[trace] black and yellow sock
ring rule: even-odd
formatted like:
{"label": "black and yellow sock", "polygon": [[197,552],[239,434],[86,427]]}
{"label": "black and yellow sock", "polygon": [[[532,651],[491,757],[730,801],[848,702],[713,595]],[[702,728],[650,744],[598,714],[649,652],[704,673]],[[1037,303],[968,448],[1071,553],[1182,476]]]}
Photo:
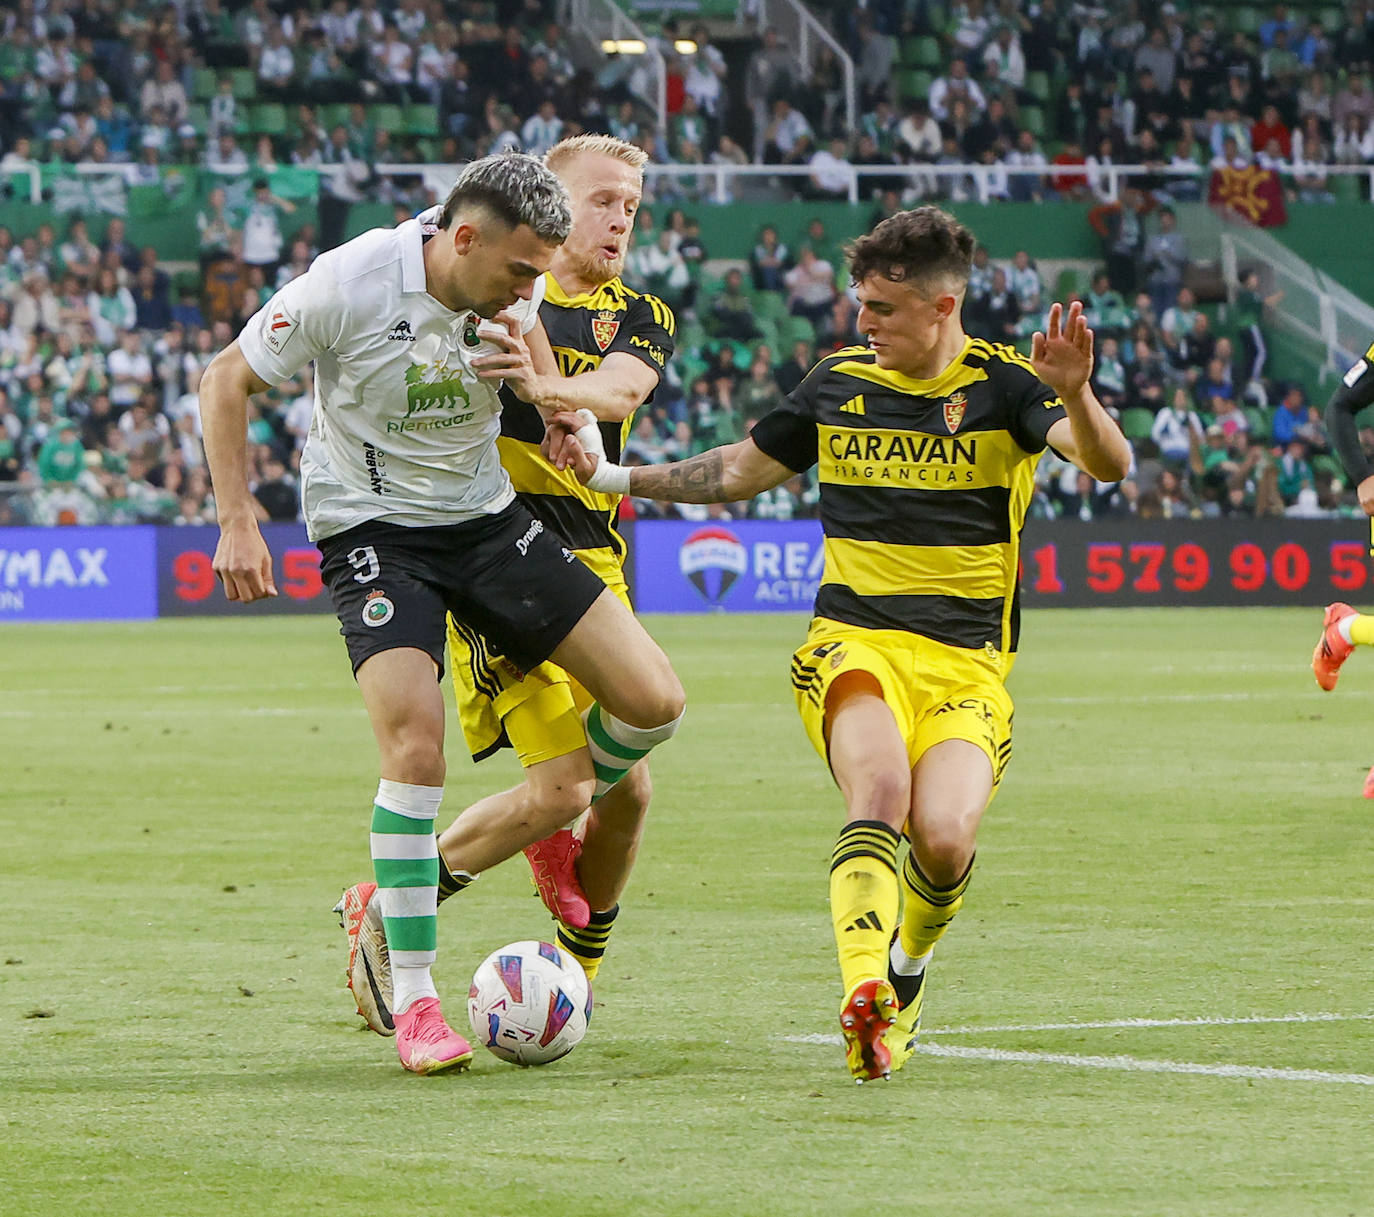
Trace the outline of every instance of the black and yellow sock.
{"label": "black and yellow sock", "polygon": [[970,881],[973,864],[972,858],[962,876],[949,888],[937,888],[922,872],[913,853],[909,853],[902,868],[901,881],[904,903],[899,939],[902,950],[913,960],[926,955],[943,935],[961,906],[964,894]]}
{"label": "black and yellow sock", "polygon": [[439,854],[438,903],[442,903],[448,898],[457,894],[474,882],[477,876],[461,870],[456,872],[450,870],[440,849]]}
{"label": "black and yellow sock", "polygon": [[571,927],[559,921],[556,943],[576,958],[583,967],[589,981],[594,979],[602,961],[619,909],[618,904],[609,910],[602,912],[593,911],[590,915],[588,927],[582,928]]}
{"label": "black and yellow sock", "polygon": [[879,820],[848,822],[840,833],[833,852],[830,876],[830,904],[842,978],[846,995],[863,980],[886,976],[888,948],[898,911],[898,883],[896,857],[900,833]]}

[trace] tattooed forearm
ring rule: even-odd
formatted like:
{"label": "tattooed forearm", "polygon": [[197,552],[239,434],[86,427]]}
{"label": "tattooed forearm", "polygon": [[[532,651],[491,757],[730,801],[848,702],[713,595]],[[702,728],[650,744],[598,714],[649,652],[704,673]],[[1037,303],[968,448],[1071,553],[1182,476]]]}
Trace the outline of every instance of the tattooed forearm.
{"label": "tattooed forearm", "polygon": [[721,450],[712,450],[680,462],[663,465],[633,467],[630,477],[631,493],[640,497],[675,502],[704,504],[732,500],[725,486],[725,464]]}

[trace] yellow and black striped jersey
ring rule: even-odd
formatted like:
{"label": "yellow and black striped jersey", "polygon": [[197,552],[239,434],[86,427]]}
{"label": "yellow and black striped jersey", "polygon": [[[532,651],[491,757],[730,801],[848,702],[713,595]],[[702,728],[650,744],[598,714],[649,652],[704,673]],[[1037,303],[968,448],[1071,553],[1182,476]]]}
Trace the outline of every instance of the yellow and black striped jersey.
{"label": "yellow and black striped jersey", "polygon": [[[585,562],[604,577],[617,576],[627,547],[614,527],[620,496],[594,492],[580,485],[570,470],[559,472],[543,459],[539,449],[546,429],[538,411],[503,386],[499,451],[516,492],[536,517],[553,526]],[[587,293],[569,297],[549,274],[539,314],[563,376],[571,377],[598,368],[607,355],[620,351],[636,356],[661,376],[674,348],[675,319],[671,309],[655,296],[633,292],[618,277]],[[633,414],[622,421],[600,423],[609,460],[617,461],[633,424]]]}
{"label": "yellow and black striped jersey", "polygon": [[1037,378],[1028,361],[1009,346],[968,338],[959,356],[936,378],[921,381],[877,366],[873,351],[857,346],[823,358],[783,405],[759,421],[751,435],[763,453],[799,472],[818,465],[825,558],[815,615],[862,627],[909,631],[952,646],[1014,652],[1019,637],[1018,572],[1020,534],[1033,491],[1034,469],[1051,425],[1067,415],[1055,392]]}

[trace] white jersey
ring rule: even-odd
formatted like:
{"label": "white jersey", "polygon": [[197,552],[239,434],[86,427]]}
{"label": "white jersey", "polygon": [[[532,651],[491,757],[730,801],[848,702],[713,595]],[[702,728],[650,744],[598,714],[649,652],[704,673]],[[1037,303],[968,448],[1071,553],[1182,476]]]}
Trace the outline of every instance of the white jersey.
{"label": "white jersey", "polygon": [[[261,379],[275,386],[315,360],[315,410],[300,461],[303,511],[310,539],[319,540],[375,518],[403,526],[421,527],[455,523],[504,510],[515,497],[495,444],[499,433],[499,382],[479,381],[470,360],[499,349],[479,338],[475,312],[452,313],[427,292],[422,247],[428,213],[390,230],[373,230],[317,258],[307,272],[284,286],[245,326],[237,341],[249,365]],[[520,300],[509,309],[526,334],[537,322],[545,281],[540,275],[531,300]]]}

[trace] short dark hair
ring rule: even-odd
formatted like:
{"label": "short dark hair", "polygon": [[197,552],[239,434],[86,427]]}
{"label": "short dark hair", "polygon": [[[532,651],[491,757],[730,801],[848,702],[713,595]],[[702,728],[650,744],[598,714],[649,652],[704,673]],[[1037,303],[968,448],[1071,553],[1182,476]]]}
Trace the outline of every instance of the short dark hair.
{"label": "short dark hair", "polygon": [[966,285],[976,241],[971,231],[949,214],[934,206],[923,206],[897,213],[879,223],[871,232],[848,245],[846,249],[852,280],[859,284],[875,273],[896,282],[944,278],[957,280],[959,291]]}
{"label": "short dark hair", "polygon": [[526,224],[543,242],[562,244],[571,229],[572,219],[568,193],[561,181],[537,158],[521,153],[510,152],[485,157],[470,163],[460,174],[443,205],[439,226],[446,229],[463,208],[473,206],[485,209],[513,229]]}

